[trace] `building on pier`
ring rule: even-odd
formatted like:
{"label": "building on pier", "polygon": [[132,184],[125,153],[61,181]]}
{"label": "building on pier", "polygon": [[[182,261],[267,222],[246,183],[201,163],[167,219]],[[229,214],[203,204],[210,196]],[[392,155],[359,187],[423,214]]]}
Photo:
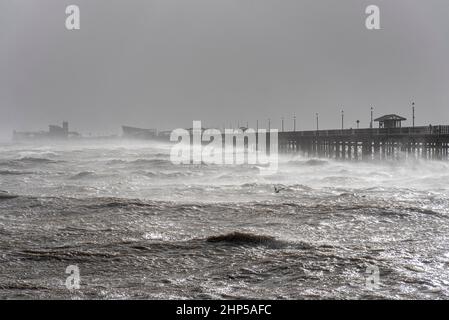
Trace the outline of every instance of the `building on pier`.
{"label": "building on pier", "polygon": [[379,122],[379,128],[401,128],[402,126],[401,122],[406,120],[406,118],[399,116],[395,114],[388,114],[390,115],[385,115],[374,120],[375,122]]}

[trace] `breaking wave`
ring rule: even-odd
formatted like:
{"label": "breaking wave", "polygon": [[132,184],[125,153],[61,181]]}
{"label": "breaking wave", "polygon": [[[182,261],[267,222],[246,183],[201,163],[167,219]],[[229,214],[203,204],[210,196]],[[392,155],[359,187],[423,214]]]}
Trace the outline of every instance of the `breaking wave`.
{"label": "breaking wave", "polygon": [[1,191],[0,189],[0,199],[11,199],[20,197],[18,195],[12,194],[6,191]]}
{"label": "breaking wave", "polygon": [[292,160],[287,162],[292,165],[313,166],[320,166],[327,165],[330,163],[326,160],[316,159],[311,159],[309,160]]}
{"label": "breaking wave", "polygon": [[259,246],[278,247],[286,244],[276,239],[275,237],[266,235],[261,235],[249,233],[237,232],[228,233],[216,236],[211,236],[206,239],[207,242],[214,243],[221,243],[233,245],[248,245]]}
{"label": "breaking wave", "polygon": [[83,179],[84,178],[91,177],[95,175],[95,173],[90,171],[84,171],[82,172],[81,172],[77,174],[70,177],[71,180]]}
{"label": "breaking wave", "polygon": [[32,174],[32,172],[25,171],[9,170],[0,170],[0,175],[23,175]]}
{"label": "breaking wave", "polygon": [[47,163],[54,163],[59,162],[59,161],[46,158],[32,157],[24,157],[17,160],[16,161],[27,163],[36,163],[40,164]]}

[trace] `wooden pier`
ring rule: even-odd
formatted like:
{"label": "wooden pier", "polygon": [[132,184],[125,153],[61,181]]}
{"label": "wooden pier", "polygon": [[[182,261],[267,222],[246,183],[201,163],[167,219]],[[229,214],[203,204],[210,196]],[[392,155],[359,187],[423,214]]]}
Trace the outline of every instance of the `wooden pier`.
{"label": "wooden pier", "polygon": [[449,125],[439,126],[411,127],[399,127],[391,128],[328,130],[302,131],[279,132],[278,141],[279,153],[300,153],[306,156],[313,157],[347,160],[389,160],[414,159],[449,160]]}

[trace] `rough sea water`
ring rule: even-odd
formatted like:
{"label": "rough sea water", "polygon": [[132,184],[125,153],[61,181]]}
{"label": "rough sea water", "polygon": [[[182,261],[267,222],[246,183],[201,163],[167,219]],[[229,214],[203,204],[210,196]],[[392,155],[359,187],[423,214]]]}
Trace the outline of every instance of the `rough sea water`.
{"label": "rough sea water", "polygon": [[[121,141],[91,142],[62,144],[2,144],[0,148],[0,299],[58,298],[67,299],[201,299],[252,298],[275,299],[416,299],[447,299],[449,295],[449,163],[419,161],[372,163],[308,159],[297,156],[281,157],[278,174],[263,177],[256,166],[177,166],[169,162],[169,147],[148,142],[136,143]],[[81,281],[79,290],[67,290],[65,269],[71,265],[79,266]],[[373,282],[374,269],[379,271],[379,282]]]}

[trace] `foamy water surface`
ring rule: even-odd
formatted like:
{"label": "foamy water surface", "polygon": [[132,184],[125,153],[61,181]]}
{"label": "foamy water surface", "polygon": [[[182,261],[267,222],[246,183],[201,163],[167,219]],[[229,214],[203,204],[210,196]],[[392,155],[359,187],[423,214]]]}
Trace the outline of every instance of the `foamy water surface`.
{"label": "foamy water surface", "polygon": [[[151,299],[174,298],[266,298],[270,299],[353,298],[373,299],[382,298],[448,298],[449,235],[449,163],[416,161],[375,163],[309,159],[299,156],[281,156],[278,173],[270,176],[260,175],[257,166],[173,165],[169,158],[169,146],[153,143],[117,141],[104,142],[55,143],[50,145],[0,144],[0,298],[140,298]],[[81,275],[81,290],[70,291],[65,288],[65,268],[70,265],[78,265]],[[367,286],[367,268],[379,270],[379,288]],[[282,190],[274,193],[274,186]]]}

